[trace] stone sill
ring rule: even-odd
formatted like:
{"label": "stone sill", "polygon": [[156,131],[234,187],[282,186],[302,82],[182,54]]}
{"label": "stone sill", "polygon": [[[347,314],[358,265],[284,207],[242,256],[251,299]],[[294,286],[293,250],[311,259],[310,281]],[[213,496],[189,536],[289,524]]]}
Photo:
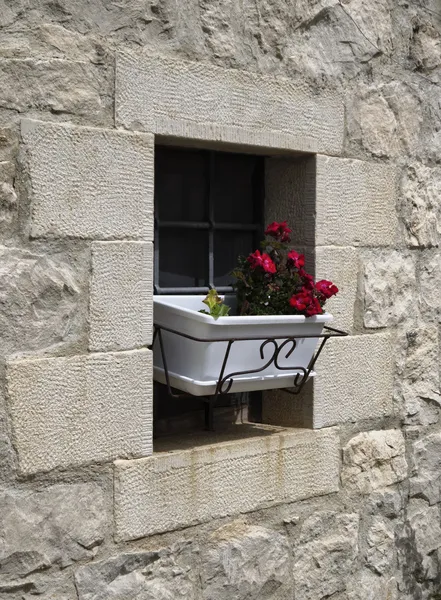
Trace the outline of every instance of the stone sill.
{"label": "stone sill", "polygon": [[232,429],[217,436],[218,442],[214,445],[212,435],[205,432],[191,436],[165,438],[156,445],[157,452],[150,457],[136,460],[119,460],[115,462],[115,512],[116,536],[118,540],[131,540],[204,522],[216,518],[243,513],[275,505],[336,492],[339,488],[339,441],[335,428],[313,431],[247,424],[237,426],[237,433]]}

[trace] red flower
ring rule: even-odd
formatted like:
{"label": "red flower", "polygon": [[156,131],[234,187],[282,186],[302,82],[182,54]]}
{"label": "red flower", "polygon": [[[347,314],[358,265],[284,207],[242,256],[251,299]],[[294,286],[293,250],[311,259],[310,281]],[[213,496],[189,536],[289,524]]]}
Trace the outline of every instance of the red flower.
{"label": "red flower", "polygon": [[298,273],[302,279],[304,288],[308,289],[309,290],[313,290],[314,288],[314,279],[312,276],[302,269],[299,269]]}
{"label": "red flower", "polygon": [[271,236],[278,240],[282,242],[289,242],[290,238],[289,234],[292,230],[287,226],[287,222],[285,221],[280,223],[274,222],[268,225],[265,231],[265,235]]}
{"label": "red flower", "polygon": [[294,250],[291,250],[287,255],[288,262],[292,265],[297,269],[302,269],[305,263],[305,258],[303,254],[300,254]]}
{"label": "red flower", "polygon": [[331,281],[325,280],[320,280],[315,284],[315,288],[317,292],[325,298],[328,299],[333,296],[337,294],[339,290]]}
{"label": "red flower", "polygon": [[322,314],[323,310],[317,298],[312,295],[311,291],[304,287],[301,292],[297,294],[292,296],[289,301],[290,305],[294,308],[300,312],[306,313],[306,316],[312,316],[318,314]]}
{"label": "red flower", "polygon": [[248,256],[247,260],[250,264],[253,269],[260,267],[267,273],[276,273],[276,266],[268,254],[261,254],[259,250],[257,250]]}

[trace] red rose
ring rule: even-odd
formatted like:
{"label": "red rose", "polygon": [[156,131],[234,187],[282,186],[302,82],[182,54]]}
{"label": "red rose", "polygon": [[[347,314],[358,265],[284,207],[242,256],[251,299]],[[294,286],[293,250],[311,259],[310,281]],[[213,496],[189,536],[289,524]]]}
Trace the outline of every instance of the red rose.
{"label": "red rose", "polygon": [[300,312],[305,312],[307,316],[312,316],[318,314],[322,314],[322,308],[317,298],[313,296],[311,292],[304,287],[301,292],[291,297],[289,301],[290,305],[294,308]]}
{"label": "red rose", "polygon": [[305,262],[305,258],[303,254],[300,254],[294,250],[290,250],[292,251],[288,252],[287,258],[290,265],[294,266],[296,269],[300,269],[304,266]]}
{"label": "red rose", "polygon": [[276,273],[276,266],[268,254],[261,254],[259,250],[257,250],[248,256],[247,260],[250,264],[253,269],[261,267],[265,272],[270,273]]}
{"label": "red rose", "polygon": [[309,290],[313,290],[314,288],[314,280],[312,276],[302,269],[298,269],[300,270],[298,272],[303,282],[304,289],[305,288]]}
{"label": "red rose", "polygon": [[337,294],[339,290],[331,281],[325,280],[320,280],[315,284],[315,288],[317,292],[325,298],[328,299],[333,296]]}
{"label": "red rose", "polygon": [[278,240],[282,242],[289,242],[290,238],[289,234],[292,230],[287,226],[287,222],[285,221],[280,223],[274,222],[268,225],[265,231],[265,235],[271,236]]}

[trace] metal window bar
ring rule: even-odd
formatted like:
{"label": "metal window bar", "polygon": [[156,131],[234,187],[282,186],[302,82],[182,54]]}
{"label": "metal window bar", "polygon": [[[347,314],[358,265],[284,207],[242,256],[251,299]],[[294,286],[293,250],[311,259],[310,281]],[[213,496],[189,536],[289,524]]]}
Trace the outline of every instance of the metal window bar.
{"label": "metal window bar", "polygon": [[[287,370],[297,372],[294,378],[292,389],[283,388],[285,392],[295,395],[299,394],[308,380],[317,360],[329,338],[334,337],[345,337],[348,333],[332,327],[324,326],[325,333],[318,334],[308,334],[297,336],[281,336],[268,338],[260,344],[260,359],[266,363],[254,369],[228,373],[227,368],[228,360],[233,342],[242,341],[262,340],[262,336],[240,336],[233,338],[217,338],[211,339],[199,338],[162,326],[155,326],[153,345],[158,338],[168,393],[171,397],[178,398],[189,397],[193,395],[187,393],[177,394],[173,392],[168,371],[166,351],[164,345],[162,331],[166,331],[197,342],[228,342],[224,355],[214,395],[205,398],[205,424],[207,429],[212,431],[214,423],[214,407],[217,397],[221,394],[226,394],[230,392],[235,378],[245,375],[259,373],[274,364],[279,371]],[[322,340],[307,368],[296,366],[283,367],[279,363],[279,358],[282,352],[286,349],[286,360],[292,354],[296,347],[298,339],[305,339],[312,338]],[[273,352],[269,359],[265,360],[264,349],[268,346],[272,346]],[[282,344],[276,340],[283,340]]]}

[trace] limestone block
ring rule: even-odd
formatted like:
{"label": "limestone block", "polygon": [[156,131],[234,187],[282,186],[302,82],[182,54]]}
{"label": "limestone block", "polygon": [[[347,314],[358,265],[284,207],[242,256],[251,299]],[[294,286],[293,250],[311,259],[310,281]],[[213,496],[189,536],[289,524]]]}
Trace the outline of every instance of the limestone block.
{"label": "limestone block", "polygon": [[32,201],[32,213],[31,236],[36,237],[70,237],[89,238],[101,240],[122,238],[151,240],[153,233],[152,219],[153,207],[153,136],[145,134],[134,134],[113,130],[103,130],[22,120],[22,138],[25,144],[26,162],[30,178],[30,194]]}
{"label": "limestone block", "polygon": [[163,549],[150,551],[124,552],[101,561],[97,561],[78,568],[75,574],[75,581],[79,600],[98,600],[108,598],[114,600],[125,600],[138,598],[144,600],[197,600],[194,589],[197,576],[195,560],[197,548],[187,543],[179,543]]}
{"label": "limestone block", "polygon": [[438,247],[440,242],[441,226],[441,209],[438,202],[441,192],[441,167],[432,168],[417,162],[409,163],[407,170],[404,171],[400,181],[400,214],[404,224],[408,244],[413,247]]}
{"label": "limestone block", "polygon": [[359,518],[358,514],[327,512],[318,512],[306,519],[302,526],[299,539],[295,546],[293,569],[295,585],[295,600],[315,600],[332,596],[345,589],[347,580],[350,576],[353,565],[358,553],[358,538]]}
{"label": "limestone block", "polygon": [[275,157],[266,159],[265,164],[265,217],[267,223],[286,220],[292,230],[292,243],[296,248],[300,245],[306,245],[315,246],[316,225],[316,161],[314,157],[309,156],[304,158]]}
{"label": "limestone block", "polygon": [[110,516],[105,505],[103,490],[95,483],[56,484],[38,492],[19,490],[5,490],[0,495],[0,581],[12,577],[24,577],[36,571],[43,571],[54,565],[64,568],[76,561],[94,557],[94,549],[101,544],[108,529]]}
{"label": "limestone block", "polygon": [[326,302],[326,311],[330,312],[333,316],[335,320],[330,325],[350,333],[353,331],[354,321],[355,302],[357,293],[359,262],[357,249],[349,247],[317,247],[315,254],[315,275],[316,281],[323,279],[330,280],[337,285],[339,291],[337,295]]}
{"label": "limestone block", "polygon": [[365,555],[365,562],[366,566],[379,575],[383,575],[390,570],[393,564],[394,556],[394,533],[390,526],[383,519],[376,517],[368,530],[366,538],[367,548]]}
{"label": "limestone block", "polygon": [[92,351],[121,350],[134,348],[150,344],[152,340],[153,314],[153,249],[151,243],[137,242],[94,242],[92,246],[92,275],[90,295],[90,347]]}
{"label": "limestone block", "polygon": [[399,411],[404,423],[408,425],[421,425],[426,426],[438,422],[439,418],[441,401],[439,365],[439,349],[438,328],[436,324],[417,327],[407,327],[404,331],[400,331],[397,337],[397,346],[400,350],[396,355],[397,366],[394,390],[394,397],[398,402]]}
{"label": "limestone block", "polygon": [[416,269],[416,256],[409,252],[402,252],[378,249],[364,252],[362,258],[364,283],[364,325],[368,328],[381,328],[397,324],[410,318],[418,316],[418,306],[415,299],[417,294]]}
{"label": "limestone block", "polygon": [[410,479],[410,495],[419,497],[428,501],[430,506],[441,501],[441,433],[434,433],[414,442],[413,447],[413,456],[415,469],[415,473]]}
{"label": "limestone block", "polygon": [[146,456],[152,452],[152,361],[149,349],[109,354],[94,354],[69,358],[56,358],[10,361],[7,370],[7,385],[15,444],[21,472],[27,474],[50,470],[56,467],[66,468],[89,463],[107,461],[120,457]]}
{"label": "limestone block", "polygon": [[410,528],[412,536],[412,542],[415,552],[418,553],[422,568],[426,579],[435,579],[439,571],[436,552],[441,546],[441,531],[439,505],[430,506],[422,499],[414,498],[409,501],[407,509],[407,522]]}
{"label": "limestone block", "polygon": [[353,437],[343,449],[343,459],[342,482],[348,489],[366,494],[374,490],[385,487],[404,480],[407,475],[407,463],[405,457],[405,447],[404,438],[400,430],[384,430],[382,431],[372,431],[360,433]]}
{"label": "limestone block", "polygon": [[112,125],[112,96],[113,70],[86,62],[80,61],[2,58],[0,62],[0,77],[3,83],[0,93],[0,107],[13,110],[22,113],[31,110],[46,111],[50,113],[52,119],[58,114],[86,116],[91,123],[101,125]]}
{"label": "limestone block", "polygon": [[0,246],[0,356],[7,356],[17,352],[42,351],[65,351],[66,347],[86,343],[87,313],[87,292],[90,256],[88,251],[80,245],[75,251],[55,254],[33,252],[19,248]]}
{"label": "limestone block", "polygon": [[263,421],[272,425],[322,427],[376,417],[382,417],[391,413],[392,407],[392,348],[389,333],[384,334],[353,336],[342,338],[330,338],[316,363],[316,375],[312,382],[309,382],[298,396],[293,397],[283,392],[266,396],[263,405]]}
{"label": "limestone block", "polygon": [[419,255],[419,259],[417,263],[417,271],[419,274],[419,306],[422,314],[426,320],[430,320],[439,321],[441,316],[441,295],[439,291],[441,288],[441,251],[434,249],[422,250]]}
{"label": "limestone block", "polygon": [[359,246],[393,246],[397,239],[398,224],[395,205],[396,199],[396,173],[393,167],[387,165],[367,162],[357,160],[318,156],[317,161],[316,186],[316,245]]}
{"label": "limestone block", "polygon": [[128,128],[153,132],[162,135],[294,150],[337,154],[341,152],[344,124],[342,97],[336,92],[326,91],[313,95],[302,82],[268,76],[235,69],[226,69],[199,62],[189,62],[156,56],[120,54],[117,59],[116,76],[116,118],[118,124]]}
{"label": "limestone block", "polygon": [[290,431],[264,437],[195,448],[191,450],[154,455],[150,458],[133,461],[117,461],[115,467],[115,516],[117,538],[121,540],[133,539],[206,521],[218,517],[251,511],[258,508],[334,492],[338,489],[338,441],[335,430],[319,431]]}
{"label": "limestone block", "polygon": [[292,595],[292,579],[290,571],[290,547],[285,536],[268,528],[256,526],[249,526],[238,520],[213,532],[201,554],[201,580],[204,600],[225,600],[263,597],[275,600],[284,600]]}
{"label": "limestone block", "polygon": [[348,579],[347,586],[347,600],[404,600],[403,596],[399,595],[396,578],[392,577],[380,577],[367,569],[363,569]]}

